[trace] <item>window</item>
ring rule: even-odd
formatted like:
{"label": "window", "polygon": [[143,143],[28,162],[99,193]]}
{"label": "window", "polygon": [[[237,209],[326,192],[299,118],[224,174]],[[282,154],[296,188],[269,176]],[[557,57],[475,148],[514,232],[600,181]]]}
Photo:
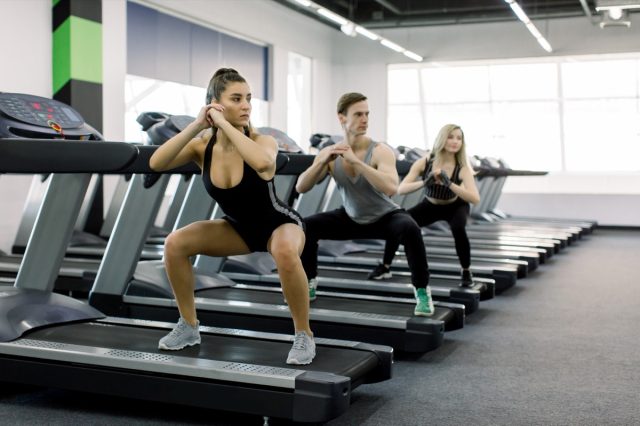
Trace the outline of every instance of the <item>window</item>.
{"label": "window", "polygon": [[637,171],[639,167],[637,159],[640,152],[640,110],[638,106],[640,101],[639,83],[640,77],[640,60],[613,60],[607,61],[574,62],[562,64],[561,75],[564,103],[564,125],[566,169],[573,171]]}
{"label": "window", "polygon": [[[146,139],[146,133],[142,131],[136,120],[140,113],[147,111],[155,111],[175,115],[185,115],[196,116],[205,103],[206,88],[187,85],[173,82],[163,81],[131,75],[127,75],[125,81],[125,139],[130,142],[137,142],[144,143]],[[254,127],[268,126],[268,102],[252,97],[252,107],[251,122]]]}
{"label": "window", "polygon": [[[410,66],[404,65],[390,66],[388,73],[388,142],[395,146],[401,145],[430,147],[443,124],[454,123],[463,127],[470,154],[503,158],[512,168],[558,171],[601,172],[640,170],[636,159],[640,153],[640,58],[576,57],[486,64],[471,63],[447,66],[430,64]],[[614,143],[616,149],[606,149]]]}
{"label": "window", "polygon": [[287,127],[286,132],[298,145],[306,151],[309,145],[309,140],[311,133],[311,59],[307,57],[294,53],[290,52],[288,56],[287,97]]}

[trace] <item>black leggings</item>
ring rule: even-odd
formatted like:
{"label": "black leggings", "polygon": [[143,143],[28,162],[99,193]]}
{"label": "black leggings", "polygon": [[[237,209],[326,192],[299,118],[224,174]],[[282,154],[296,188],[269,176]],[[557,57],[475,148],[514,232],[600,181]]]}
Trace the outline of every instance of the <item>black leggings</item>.
{"label": "black leggings", "polygon": [[[470,207],[468,203],[459,198],[452,203],[443,205],[433,204],[425,199],[407,211],[420,227],[429,225],[440,220],[446,220],[449,224],[454,238],[456,251],[462,268],[467,270],[470,265],[470,245],[465,228],[468,215],[469,217]],[[396,252],[399,246],[402,242],[395,238],[391,238],[386,240],[383,262],[386,265],[391,265]]]}
{"label": "black leggings", "polygon": [[404,245],[414,287],[419,288],[425,288],[429,280],[428,266],[424,244],[419,226],[405,210],[401,209],[387,214],[374,223],[368,224],[359,224],[353,221],[343,208],[331,211],[317,214],[304,219],[306,226],[306,241],[304,250],[301,257],[304,268],[308,278],[316,278],[317,272],[318,240],[322,239],[333,240],[346,240],[358,238],[390,239],[394,238]]}

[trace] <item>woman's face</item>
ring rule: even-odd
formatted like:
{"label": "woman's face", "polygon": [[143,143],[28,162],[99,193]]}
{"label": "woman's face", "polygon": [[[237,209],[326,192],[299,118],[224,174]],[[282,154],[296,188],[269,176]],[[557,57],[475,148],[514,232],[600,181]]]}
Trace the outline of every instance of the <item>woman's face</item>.
{"label": "woman's face", "polygon": [[448,136],[447,140],[445,144],[445,149],[446,151],[454,154],[458,152],[461,148],[463,144],[463,134],[461,129],[454,129]]}
{"label": "woman's face", "polygon": [[251,92],[248,84],[244,82],[230,82],[222,93],[220,97],[219,103],[224,106],[224,115],[227,121],[234,126],[239,127],[244,127],[249,125],[250,116],[252,108],[251,103]]}

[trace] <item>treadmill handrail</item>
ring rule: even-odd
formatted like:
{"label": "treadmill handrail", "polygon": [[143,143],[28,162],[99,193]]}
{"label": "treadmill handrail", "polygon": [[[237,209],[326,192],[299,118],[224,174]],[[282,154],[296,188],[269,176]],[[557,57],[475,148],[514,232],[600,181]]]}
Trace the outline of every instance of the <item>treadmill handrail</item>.
{"label": "treadmill handrail", "polygon": [[15,139],[6,139],[0,139],[0,173],[20,173],[28,174],[51,173],[113,173],[126,168],[138,157],[138,146],[119,142],[61,141],[42,139],[35,140]]}

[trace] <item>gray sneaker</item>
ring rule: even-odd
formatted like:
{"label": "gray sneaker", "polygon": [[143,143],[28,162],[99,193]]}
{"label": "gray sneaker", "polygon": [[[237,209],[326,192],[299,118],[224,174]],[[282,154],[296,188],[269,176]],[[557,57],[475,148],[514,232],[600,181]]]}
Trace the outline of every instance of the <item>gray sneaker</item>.
{"label": "gray sneaker", "polygon": [[296,365],[306,365],[311,363],[316,353],[315,348],[316,348],[314,340],[304,331],[300,331],[295,334],[293,345],[289,353],[286,363]]}
{"label": "gray sneaker", "polygon": [[199,320],[194,328],[181,317],[173,330],[159,341],[159,349],[166,350],[180,350],[188,346],[191,346],[202,343],[199,332]]}

